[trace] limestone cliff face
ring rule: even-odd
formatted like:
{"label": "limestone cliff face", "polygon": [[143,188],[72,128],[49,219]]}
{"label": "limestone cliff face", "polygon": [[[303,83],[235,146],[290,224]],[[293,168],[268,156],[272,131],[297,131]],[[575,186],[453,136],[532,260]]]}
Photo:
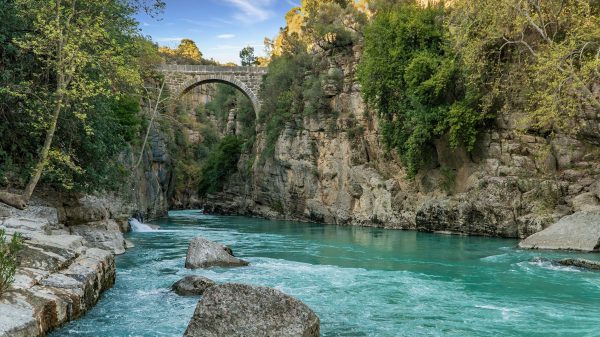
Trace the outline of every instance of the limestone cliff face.
{"label": "limestone cliff face", "polygon": [[[514,113],[500,115],[493,126],[481,134],[475,150],[469,153],[463,149],[452,150],[445,138],[438,140],[432,166],[423,170],[412,180],[407,179],[404,168],[395,154],[386,153],[380,141],[377,121],[366,110],[354,75],[356,58],[331,64],[345,73],[344,89],[331,98],[332,110],[341,112],[339,116],[298,117],[296,121],[288,123],[277,141],[275,155],[263,165],[256,161],[250,174],[233,176],[223,194],[210,196],[204,201],[205,210],[220,213],[237,213],[277,218],[324,222],[335,224],[372,226],[522,238],[541,230],[562,217],[575,211],[600,208],[600,144],[599,115],[589,112],[578,121],[584,126],[577,136],[559,134],[549,137],[531,134],[519,127],[522,116]],[[265,148],[264,133],[259,132],[255,149],[258,154]]]}
{"label": "limestone cliff face", "polygon": [[143,155],[140,165],[136,167],[137,159],[139,155],[139,149],[129,149],[122,154],[120,160],[126,167],[132,171],[128,184],[120,194],[119,199],[122,204],[121,208],[130,212],[129,216],[134,216],[144,219],[150,219],[166,215],[169,208],[168,202],[169,196],[172,192],[172,178],[173,174],[172,165],[172,160],[168,150],[166,137],[158,130],[154,128],[151,131],[146,150]]}

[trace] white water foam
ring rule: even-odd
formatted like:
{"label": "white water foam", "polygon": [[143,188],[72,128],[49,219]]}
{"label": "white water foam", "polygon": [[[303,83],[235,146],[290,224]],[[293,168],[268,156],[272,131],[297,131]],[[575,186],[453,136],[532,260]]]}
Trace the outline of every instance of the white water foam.
{"label": "white water foam", "polygon": [[519,311],[510,308],[502,307],[491,305],[475,305],[476,308],[488,310],[499,311],[501,314],[503,320],[508,320],[512,318],[515,314],[518,315]]}
{"label": "white water foam", "polygon": [[130,220],[129,218],[129,224],[131,225],[132,231],[137,232],[150,232],[157,231],[148,225],[140,222],[136,219],[135,218],[131,218]]}
{"label": "white water foam", "polygon": [[558,265],[549,260],[535,259],[531,261],[525,261],[517,263],[517,265],[529,273],[531,270],[530,266],[533,266],[548,270],[556,271],[577,272],[582,272],[578,268],[570,266],[566,266]]}

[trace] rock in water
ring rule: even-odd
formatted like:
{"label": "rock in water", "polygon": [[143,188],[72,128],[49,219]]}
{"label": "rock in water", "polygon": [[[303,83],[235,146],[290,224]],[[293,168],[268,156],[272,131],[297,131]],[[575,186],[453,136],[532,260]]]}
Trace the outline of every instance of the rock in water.
{"label": "rock in water", "polygon": [[561,265],[568,266],[572,266],[591,270],[595,270],[600,271],[600,261],[595,261],[584,259],[564,259],[557,262]]}
{"label": "rock in water", "polygon": [[209,288],[217,284],[213,281],[204,277],[195,275],[187,276],[173,284],[172,288],[178,295],[183,296],[190,296],[201,295]]}
{"label": "rock in water", "polygon": [[314,312],[306,305],[298,300],[279,291],[271,288],[237,284],[224,284],[209,288],[205,293],[199,303],[183,337],[220,337],[224,336],[233,337],[241,336],[264,337],[318,337],[320,333],[320,321]]}
{"label": "rock in water", "polygon": [[553,225],[540,232],[533,234],[518,244],[520,248],[531,249],[573,250],[584,251],[598,251],[600,248],[600,212],[578,212],[565,217]]}
{"label": "rock in water", "polygon": [[186,258],[185,267],[189,269],[206,268],[215,266],[226,267],[245,266],[249,264],[248,262],[234,257],[230,248],[226,246],[216,243],[200,237],[196,237],[192,241],[189,246]]}

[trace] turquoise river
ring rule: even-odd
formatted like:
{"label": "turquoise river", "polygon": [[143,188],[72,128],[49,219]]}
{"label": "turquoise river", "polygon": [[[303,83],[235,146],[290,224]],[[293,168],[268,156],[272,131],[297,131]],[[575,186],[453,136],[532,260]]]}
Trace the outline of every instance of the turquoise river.
{"label": "turquoise river", "polygon": [[[125,337],[182,336],[199,298],[179,297],[170,291],[170,285],[187,274],[199,274],[220,282],[237,282],[274,287],[307,303],[321,317],[321,336],[600,336],[600,274],[552,264],[547,259],[580,256],[600,260],[596,255],[523,251],[516,249],[517,241],[491,238],[450,236],[403,231],[264,220],[241,217],[223,217],[203,215],[198,211],[179,211],[154,223],[161,226],[161,231],[129,233],[127,238],[137,246],[117,258],[117,283],[104,294],[97,306],[82,318],[55,332],[50,336]],[[228,269],[186,270],[184,264],[188,243],[195,236],[202,236],[231,246],[236,255],[250,261],[250,267]]]}

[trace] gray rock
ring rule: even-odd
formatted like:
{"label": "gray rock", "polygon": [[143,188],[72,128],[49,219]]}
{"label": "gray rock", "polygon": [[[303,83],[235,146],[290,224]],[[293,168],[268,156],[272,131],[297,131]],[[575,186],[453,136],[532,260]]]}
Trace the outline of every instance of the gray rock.
{"label": "gray rock", "polygon": [[115,254],[119,255],[124,253],[126,249],[126,242],[120,230],[120,227],[113,219],[88,223],[84,225],[73,226],[69,227],[71,231],[71,234],[76,234],[86,239],[88,246],[107,250],[111,251]]}
{"label": "gray rock", "polygon": [[587,193],[583,193],[573,198],[571,201],[572,206],[575,212],[582,211],[600,211],[600,202],[594,193],[591,192]]}
{"label": "gray rock", "polygon": [[173,291],[181,296],[190,296],[201,295],[209,288],[217,284],[213,281],[204,277],[196,275],[189,275],[178,281],[172,286]]}
{"label": "gray rock", "polygon": [[587,251],[598,251],[600,248],[600,212],[578,212],[571,215],[564,217],[558,222],[542,231],[534,234],[519,243],[519,248],[530,249],[570,250]]}
{"label": "gray rock", "polygon": [[200,237],[196,237],[192,241],[189,246],[186,258],[185,267],[189,269],[206,268],[215,266],[226,267],[245,266],[249,264],[248,262],[234,257],[230,248],[226,246],[216,243]]}
{"label": "gray rock", "polygon": [[238,336],[267,337],[316,337],[320,335],[320,320],[308,306],[296,299],[277,290],[269,288],[239,284],[225,284],[212,287],[207,290],[198,305],[183,337],[219,337],[223,336],[234,337]]}
{"label": "gray rock", "polygon": [[585,269],[596,270],[600,271],[600,261],[595,261],[584,259],[564,259],[558,261],[557,260],[558,264],[565,266],[572,266]]}

